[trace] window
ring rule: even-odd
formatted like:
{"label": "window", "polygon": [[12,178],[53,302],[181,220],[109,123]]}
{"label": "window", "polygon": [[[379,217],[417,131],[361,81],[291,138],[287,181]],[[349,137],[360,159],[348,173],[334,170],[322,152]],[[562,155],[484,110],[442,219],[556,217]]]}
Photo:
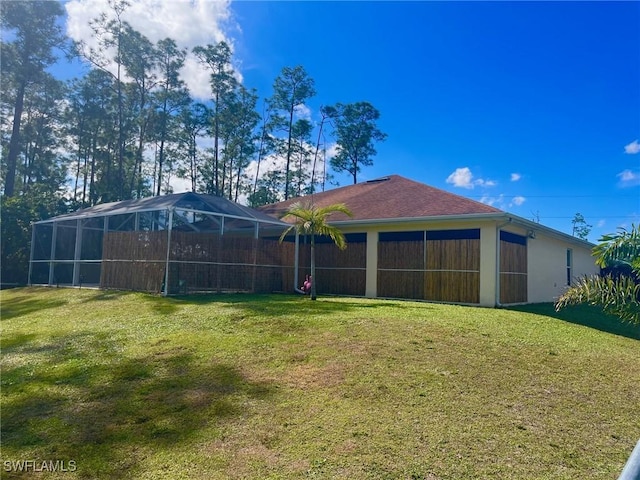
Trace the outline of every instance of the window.
{"label": "window", "polygon": [[571,249],[567,249],[566,254],[566,261],[567,281],[566,285],[571,286],[572,272],[572,251]]}

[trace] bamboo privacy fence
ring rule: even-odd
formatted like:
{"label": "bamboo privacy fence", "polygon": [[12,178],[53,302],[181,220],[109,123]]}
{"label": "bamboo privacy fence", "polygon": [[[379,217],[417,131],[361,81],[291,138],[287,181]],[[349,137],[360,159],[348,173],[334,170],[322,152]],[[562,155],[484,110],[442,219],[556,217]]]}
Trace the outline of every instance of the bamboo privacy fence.
{"label": "bamboo privacy fence", "polygon": [[[178,293],[216,291],[291,292],[295,281],[295,245],[291,238],[281,243],[276,236],[255,238],[249,235],[220,235],[216,233],[185,232],[174,230],[171,234],[171,246],[167,256],[167,231],[147,231],[109,232],[104,235],[102,266],[100,282],[102,287],[155,292],[161,292],[168,277],[168,293]],[[480,238],[474,231],[452,231],[443,236],[433,232],[421,232],[406,239],[399,238],[388,240],[381,236],[378,247],[377,295],[381,297],[409,298],[435,301],[478,304],[480,291]],[[341,251],[332,243],[322,242],[316,243],[316,286],[318,293],[363,296],[366,288],[366,241],[358,237],[348,242],[348,249]],[[510,237],[500,240],[500,303],[526,302],[527,278],[526,243]],[[301,236],[298,258],[298,288],[310,272],[310,246],[308,240]]]}
{"label": "bamboo privacy fence", "polygon": [[[102,287],[153,292],[162,292],[167,277],[166,268],[168,262],[169,293],[178,293],[215,291],[290,292],[294,286],[295,245],[293,241],[279,242],[277,237],[256,238],[246,235],[221,235],[214,233],[183,232],[174,230],[171,234],[171,244],[167,263],[167,231],[131,232],[107,232],[104,237],[101,282]],[[316,246],[317,286],[319,293],[334,293],[364,295],[366,271],[366,243],[350,243],[348,250],[341,251],[333,244],[321,243]],[[300,244],[298,278],[302,279],[310,273],[310,253],[309,244]]]}
{"label": "bamboo privacy fence", "polygon": [[412,232],[403,239],[401,233],[396,234],[391,240],[386,241],[382,235],[378,247],[378,296],[408,298],[448,302],[479,304],[480,278],[480,248],[479,231],[472,231],[426,232]]}
{"label": "bamboo privacy fence", "polygon": [[523,237],[518,238],[514,236],[507,239],[500,239],[500,303],[504,304],[523,303],[527,301],[527,252],[526,239]]}

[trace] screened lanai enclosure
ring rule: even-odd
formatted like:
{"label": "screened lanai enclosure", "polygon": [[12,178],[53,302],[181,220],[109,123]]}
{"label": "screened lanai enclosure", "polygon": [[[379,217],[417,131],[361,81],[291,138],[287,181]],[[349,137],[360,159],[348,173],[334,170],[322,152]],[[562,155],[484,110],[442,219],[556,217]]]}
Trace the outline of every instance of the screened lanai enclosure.
{"label": "screened lanai enclosure", "polygon": [[171,294],[232,291],[263,292],[291,291],[305,271],[304,263],[298,264],[300,241],[294,235],[279,243],[279,236],[288,225],[278,219],[219,197],[192,193],[184,193],[98,205],[33,224],[29,284],[90,286]]}

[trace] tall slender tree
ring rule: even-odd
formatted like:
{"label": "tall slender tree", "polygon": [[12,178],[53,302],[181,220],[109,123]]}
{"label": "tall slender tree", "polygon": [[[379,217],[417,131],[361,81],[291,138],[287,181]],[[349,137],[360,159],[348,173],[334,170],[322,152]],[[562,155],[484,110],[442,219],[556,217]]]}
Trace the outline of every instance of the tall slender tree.
{"label": "tall slender tree", "polygon": [[[116,125],[117,101],[111,75],[99,69],[93,69],[85,77],[70,82],[70,93],[67,111],[68,124],[66,128],[66,137],[70,139],[69,149],[76,152],[76,162],[80,167],[82,178],[82,191],[80,195],[80,206],[94,205],[102,198],[114,198],[109,192],[113,187],[110,177],[113,147],[117,143],[113,126]],[[80,183],[80,179],[76,179],[76,185]]]}
{"label": "tall slender tree", "polygon": [[167,38],[158,42],[157,46],[159,59],[160,77],[160,85],[156,94],[157,110],[157,128],[156,137],[159,145],[158,152],[157,179],[157,188],[156,195],[160,195],[160,191],[165,160],[165,145],[172,136],[177,142],[180,136],[171,134],[175,131],[171,126],[179,124],[177,114],[189,104],[189,94],[184,82],[180,77],[180,70],[184,64],[187,52],[178,48],[174,40]]}
{"label": "tall slender tree", "polygon": [[220,168],[219,161],[221,126],[221,120],[225,104],[234,90],[236,81],[233,75],[233,69],[231,63],[231,50],[228,44],[223,41],[215,45],[210,44],[205,47],[199,46],[194,48],[193,52],[202,64],[210,70],[210,81],[212,92],[213,109],[212,114],[212,131],[214,143],[213,150],[213,164],[211,170],[212,178],[210,179],[209,192],[219,196],[223,194],[220,187]]}
{"label": "tall slender tree", "polygon": [[178,140],[179,150],[182,154],[182,164],[177,173],[179,177],[189,179],[191,184],[191,191],[197,192],[200,178],[200,152],[201,150],[198,144],[198,139],[206,132],[210,117],[210,112],[204,104],[193,102],[184,106],[177,117],[178,123]]}
{"label": "tall slender tree", "polygon": [[339,103],[332,107],[326,107],[333,124],[339,153],[329,161],[336,172],[347,172],[352,176],[354,185],[357,183],[357,176],[363,166],[370,166],[374,163],[372,157],[377,153],[374,146],[374,142],[386,140],[387,135],[378,128],[376,123],[380,116],[380,112],[367,102],[359,102],[350,104]]}
{"label": "tall slender tree", "polygon": [[127,135],[125,121],[125,76],[124,57],[125,43],[128,32],[132,30],[131,26],[123,19],[123,14],[130,5],[127,0],[108,0],[110,12],[101,12],[90,23],[94,38],[97,40],[98,48],[89,46],[86,42],[76,42],[77,53],[88,62],[92,67],[97,68],[110,75],[113,80],[113,87],[117,100],[117,112],[115,128],[117,139],[114,146],[116,161],[115,172],[110,168],[106,170],[108,176],[105,180],[111,185],[103,193],[103,199],[108,200],[116,200],[125,198],[125,155]]}
{"label": "tall slender tree", "polygon": [[274,117],[276,124],[284,133],[286,138],[280,141],[281,145],[280,151],[286,159],[285,170],[285,181],[284,194],[285,200],[290,197],[291,171],[291,161],[294,149],[294,115],[297,107],[303,105],[305,101],[316,94],[314,81],[308,74],[302,65],[294,67],[284,67],[279,76],[274,80],[273,93],[270,102],[275,111],[279,113]]}
{"label": "tall slender tree", "polygon": [[6,154],[6,162],[4,166],[4,195],[9,197],[15,194],[16,173],[18,160],[23,145],[20,138],[25,96],[31,86],[45,78],[45,69],[56,61],[55,49],[63,46],[66,40],[57,19],[64,13],[60,2],[40,1],[17,2],[7,1],[0,3],[0,23],[3,29],[14,34],[14,40],[9,43],[2,42],[0,50],[3,69],[2,95],[9,93],[13,103],[13,118],[11,134]]}
{"label": "tall slender tree", "polygon": [[128,98],[130,109],[131,120],[137,132],[136,146],[133,155],[134,160],[128,172],[128,190],[125,195],[130,196],[135,190],[137,198],[141,197],[144,180],[142,170],[144,159],[144,151],[147,144],[150,140],[149,136],[150,124],[152,120],[154,109],[152,93],[156,88],[159,81],[157,75],[159,55],[151,41],[139,32],[131,28],[125,28],[122,45],[122,63],[131,81],[127,86]]}
{"label": "tall slender tree", "polygon": [[263,158],[271,152],[273,148],[272,133],[273,129],[272,114],[272,108],[271,103],[265,100],[263,103],[263,110],[261,120],[261,124],[259,136],[259,145],[257,149],[256,168],[253,187],[251,193],[252,196],[256,193],[260,176],[260,169]]}
{"label": "tall slender tree", "polygon": [[255,154],[256,144],[256,127],[260,117],[255,108],[258,96],[254,90],[249,90],[242,85],[238,85],[231,100],[225,106],[223,128],[224,133],[223,162],[223,170],[222,174],[223,182],[226,186],[226,197],[237,202],[240,191],[246,191],[250,188],[245,184],[246,179],[243,173]]}
{"label": "tall slender tree", "polygon": [[59,191],[66,181],[68,155],[62,154],[64,137],[61,133],[64,117],[64,107],[65,87],[63,83],[46,74],[38,83],[33,85],[25,97],[24,108],[24,120],[22,137],[23,163],[18,169],[22,174],[20,191],[24,193],[37,184],[45,185],[53,192]]}
{"label": "tall slender tree", "polygon": [[295,165],[292,170],[290,185],[290,195],[299,197],[306,193],[310,193],[313,189],[309,186],[310,176],[309,170],[311,165],[312,152],[310,144],[311,135],[313,127],[310,121],[306,119],[299,119],[294,123],[292,134],[293,140],[292,147],[292,156],[295,161]]}
{"label": "tall slender tree", "polygon": [[[312,169],[311,186],[312,194],[315,190],[316,182],[316,170],[318,161],[318,157],[321,141],[324,137],[323,132],[324,125],[327,120],[328,116],[327,111],[325,107],[321,107],[320,110],[321,120],[319,125],[314,157]],[[324,187],[324,179],[325,175],[323,174],[322,184]]]}

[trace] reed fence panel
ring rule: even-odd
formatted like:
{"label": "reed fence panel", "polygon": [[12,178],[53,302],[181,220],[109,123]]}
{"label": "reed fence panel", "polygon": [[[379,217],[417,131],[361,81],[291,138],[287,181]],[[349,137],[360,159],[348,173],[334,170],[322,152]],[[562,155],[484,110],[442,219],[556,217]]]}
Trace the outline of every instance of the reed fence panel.
{"label": "reed fence panel", "polygon": [[[248,236],[221,236],[216,233],[187,232],[174,230],[171,234],[171,243],[168,282],[168,290],[171,294],[204,291],[245,291],[268,292],[291,291],[293,286],[294,245],[269,239],[258,239]],[[104,239],[101,285],[108,288],[116,288],[160,292],[165,280],[167,231],[154,232],[109,232]],[[291,272],[290,282],[287,271]]]}
{"label": "reed fence panel", "polygon": [[522,274],[502,273],[500,275],[500,302],[503,304],[526,303],[527,299],[527,276]]}
{"label": "reed fence panel", "polygon": [[527,274],[527,246],[500,240],[500,272],[510,272]]}
{"label": "reed fence panel", "polygon": [[164,283],[167,248],[167,231],[142,232],[136,231],[134,232],[107,232],[103,239],[103,254],[100,281],[100,287],[152,292],[160,292]]}
{"label": "reed fence panel", "polygon": [[426,245],[426,270],[456,270],[465,271],[472,270],[479,271],[480,267],[480,239],[452,239],[448,240],[427,240]]}
{"label": "reed fence panel", "polygon": [[434,301],[477,304],[480,300],[480,272],[443,271],[427,271],[425,274],[425,286],[424,299]]}
{"label": "reed fence panel", "polygon": [[424,269],[424,241],[385,241],[378,243],[378,269]]}
{"label": "reed fence panel", "polygon": [[527,301],[527,248],[526,244],[517,243],[501,240],[500,243],[500,302],[504,304],[523,303]]}
{"label": "reed fence panel", "polygon": [[221,238],[219,234],[213,233],[205,233],[183,232],[173,230],[171,236],[171,245],[170,260],[182,261],[207,262],[214,262],[218,260],[218,256],[221,246]]}
{"label": "reed fence panel", "polygon": [[136,231],[134,232],[108,232],[104,235],[103,246],[103,260],[129,260],[166,261],[167,247],[167,231],[156,231],[142,232]]}
{"label": "reed fence panel", "polygon": [[479,284],[480,254],[480,239],[462,238],[429,240],[427,231],[427,243],[420,241],[381,241],[378,246],[378,296],[389,297],[423,299],[435,301],[466,303],[479,303],[480,288]]}
{"label": "reed fence panel", "polygon": [[378,296],[383,297],[417,299],[424,299],[424,284],[425,276],[424,271],[378,270],[377,277],[377,292]]}
{"label": "reed fence panel", "polygon": [[161,292],[165,274],[165,263],[158,261],[133,261],[103,261],[101,270],[100,285],[104,288],[112,288],[157,293]]}

